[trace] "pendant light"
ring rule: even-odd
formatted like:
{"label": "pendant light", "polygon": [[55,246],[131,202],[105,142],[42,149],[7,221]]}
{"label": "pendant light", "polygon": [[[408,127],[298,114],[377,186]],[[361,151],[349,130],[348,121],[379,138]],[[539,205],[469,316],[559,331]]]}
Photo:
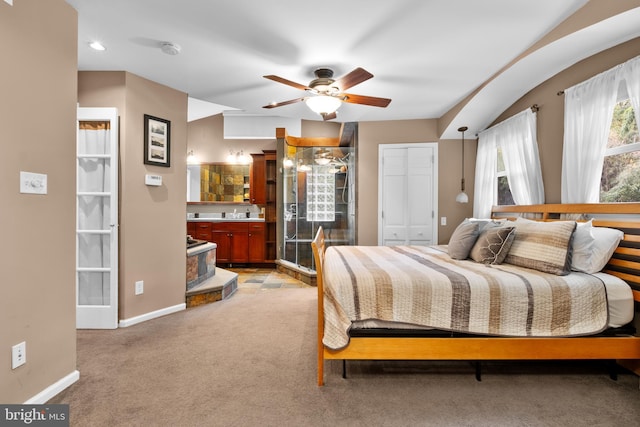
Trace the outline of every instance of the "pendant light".
{"label": "pendant light", "polygon": [[468,203],[468,196],[465,192],[464,166],[464,132],[468,130],[468,127],[464,126],[459,128],[458,127],[458,131],[462,133],[462,170],[461,187],[461,191],[456,197],[456,202],[461,203]]}

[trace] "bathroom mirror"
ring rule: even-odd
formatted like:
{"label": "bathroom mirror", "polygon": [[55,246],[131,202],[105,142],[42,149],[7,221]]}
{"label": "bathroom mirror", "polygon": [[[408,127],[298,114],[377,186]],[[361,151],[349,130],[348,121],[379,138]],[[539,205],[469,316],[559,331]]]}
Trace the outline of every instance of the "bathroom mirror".
{"label": "bathroom mirror", "polygon": [[187,202],[223,202],[248,203],[250,195],[249,193],[250,165],[242,165],[223,163],[205,163],[196,165],[188,165],[188,169]]}

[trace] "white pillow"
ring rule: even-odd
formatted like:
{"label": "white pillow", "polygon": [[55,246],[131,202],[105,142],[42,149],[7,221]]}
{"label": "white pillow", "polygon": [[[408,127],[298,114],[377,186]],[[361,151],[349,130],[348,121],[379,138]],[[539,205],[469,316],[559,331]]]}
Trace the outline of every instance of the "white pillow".
{"label": "white pillow", "polygon": [[591,252],[594,241],[594,237],[592,233],[592,220],[585,222],[578,222],[573,236],[572,245],[572,252],[571,269],[574,271],[585,271],[590,269],[591,265]]}
{"label": "white pillow", "polygon": [[615,229],[603,227],[593,227],[591,221],[584,223],[579,223],[575,233],[573,243],[572,262],[571,266],[573,271],[579,271],[591,274],[599,272],[603,269],[611,257],[624,235],[622,231]]}

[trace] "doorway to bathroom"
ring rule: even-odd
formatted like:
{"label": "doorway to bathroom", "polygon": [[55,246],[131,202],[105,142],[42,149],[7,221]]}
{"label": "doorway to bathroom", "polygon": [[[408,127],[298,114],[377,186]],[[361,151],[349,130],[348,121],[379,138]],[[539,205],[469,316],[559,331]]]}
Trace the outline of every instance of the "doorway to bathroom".
{"label": "doorway to bathroom", "polygon": [[118,327],[118,114],[116,108],[78,108],[77,121],[77,134],[76,259],[76,328],[81,329],[113,329]]}

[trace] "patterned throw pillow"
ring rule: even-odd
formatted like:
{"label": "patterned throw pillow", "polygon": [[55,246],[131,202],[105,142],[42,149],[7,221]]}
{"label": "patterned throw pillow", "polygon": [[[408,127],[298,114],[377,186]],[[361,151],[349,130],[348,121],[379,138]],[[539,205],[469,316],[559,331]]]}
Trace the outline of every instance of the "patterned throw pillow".
{"label": "patterned throw pillow", "polygon": [[572,236],[576,225],[575,221],[540,222],[524,220],[518,220],[509,223],[516,227],[516,235],[510,250],[504,262],[510,264],[533,269],[543,272],[559,275],[565,275],[569,273],[571,264],[570,247]]}
{"label": "patterned throw pillow", "polygon": [[504,260],[508,253],[516,234],[516,227],[510,227],[495,227],[486,229],[482,231],[471,250],[470,254],[472,259],[477,262],[487,264],[501,264]]}

